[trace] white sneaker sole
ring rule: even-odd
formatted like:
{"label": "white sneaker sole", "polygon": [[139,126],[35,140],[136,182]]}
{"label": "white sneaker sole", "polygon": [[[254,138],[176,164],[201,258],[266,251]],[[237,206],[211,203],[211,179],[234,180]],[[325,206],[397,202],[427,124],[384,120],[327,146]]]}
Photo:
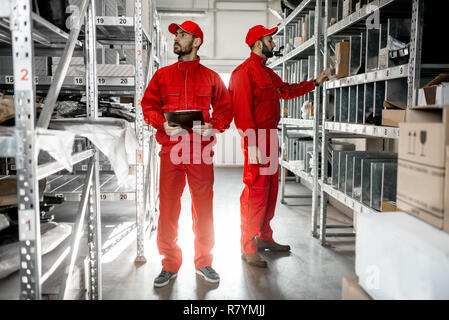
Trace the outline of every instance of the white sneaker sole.
{"label": "white sneaker sole", "polygon": [[196,269],[196,273],[200,275],[207,281],[211,283],[219,283],[220,279],[212,279],[205,276],[201,271],[197,270]]}
{"label": "white sneaker sole", "polygon": [[173,274],[166,282],[160,283],[154,283],[154,287],[159,288],[167,285],[170,281],[171,280],[177,276],[177,273]]}

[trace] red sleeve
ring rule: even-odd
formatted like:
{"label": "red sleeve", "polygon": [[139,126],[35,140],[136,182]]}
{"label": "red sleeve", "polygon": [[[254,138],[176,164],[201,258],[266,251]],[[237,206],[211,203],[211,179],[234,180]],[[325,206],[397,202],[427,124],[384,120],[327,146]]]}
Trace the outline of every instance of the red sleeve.
{"label": "red sleeve", "polygon": [[158,74],[157,71],[152,78],[145,92],[141,102],[144,117],[144,121],[148,124],[159,130],[163,130],[163,123],[167,121],[163,115],[162,108],[162,101],[159,88]]}
{"label": "red sleeve", "polygon": [[212,117],[210,122],[214,129],[218,130],[222,132],[229,128],[233,118],[233,113],[231,99],[228,90],[220,77],[217,73],[215,76],[213,90],[212,103],[211,101],[213,111],[212,112]]}
{"label": "red sleeve", "polygon": [[280,94],[282,99],[288,100],[296,98],[306,94],[314,90],[315,89],[315,85],[313,80],[309,81],[305,81],[295,84],[291,84],[284,82],[273,70],[269,69],[273,82],[279,89]]}
{"label": "red sleeve", "polygon": [[256,125],[254,120],[252,111],[253,105],[253,98],[251,82],[248,73],[244,70],[239,70],[232,73],[230,81],[229,88],[233,105],[234,116],[234,120],[237,128],[238,129],[244,132],[249,129],[256,130]]}

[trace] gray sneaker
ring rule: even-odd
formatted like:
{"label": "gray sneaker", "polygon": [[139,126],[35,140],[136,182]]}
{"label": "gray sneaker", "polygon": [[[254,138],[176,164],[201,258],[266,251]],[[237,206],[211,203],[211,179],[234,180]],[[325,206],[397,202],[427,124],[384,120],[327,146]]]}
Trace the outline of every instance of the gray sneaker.
{"label": "gray sneaker", "polygon": [[207,266],[199,269],[196,269],[196,273],[204,277],[205,280],[212,283],[218,283],[220,280],[220,278],[218,274],[211,266]]}
{"label": "gray sneaker", "polygon": [[154,287],[162,287],[168,284],[170,280],[176,277],[177,275],[177,273],[173,273],[165,270],[162,270],[160,274],[155,278],[154,283]]}

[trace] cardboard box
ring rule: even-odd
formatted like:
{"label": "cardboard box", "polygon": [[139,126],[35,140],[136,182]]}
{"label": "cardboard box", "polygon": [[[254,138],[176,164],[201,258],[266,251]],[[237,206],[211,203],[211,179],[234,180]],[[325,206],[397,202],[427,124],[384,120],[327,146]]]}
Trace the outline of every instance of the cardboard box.
{"label": "cardboard box", "polygon": [[346,41],[347,42],[341,42],[337,43],[336,52],[336,76],[338,79],[346,77],[350,76],[349,75],[349,68],[350,46],[350,42]]}
{"label": "cardboard box", "polygon": [[373,300],[359,284],[358,282],[359,278],[358,277],[354,275],[355,276],[347,276],[343,277],[342,284],[342,300]]}
{"label": "cardboard box", "polygon": [[383,201],[381,211],[384,212],[398,212],[399,210],[395,202]]}
{"label": "cardboard box", "polygon": [[449,232],[447,221],[449,217],[449,207],[444,205],[448,200],[447,194],[449,190],[445,187],[446,179],[445,173],[447,157],[446,152],[446,147],[449,143],[449,106],[440,108],[436,107],[414,108],[407,110],[406,123],[400,123],[400,130],[398,174],[397,201],[397,207],[438,228]]}
{"label": "cardboard box", "polygon": [[406,110],[387,109],[383,109],[382,112],[382,126],[399,127],[399,123],[405,122],[406,116]]}
{"label": "cardboard box", "polygon": [[[18,203],[17,190],[17,176],[10,176],[0,180],[0,208],[8,208],[17,207]],[[45,189],[47,180],[42,178],[38,183],[39,193],[39,200],[42,201],[43,199],[43,193]]]}
{"label": "cardboard box", "polygon": [[449,74],[440,74],[428,84],[419,90],[418,97],[418,106],[439,105],[437,106],[449,105]]}

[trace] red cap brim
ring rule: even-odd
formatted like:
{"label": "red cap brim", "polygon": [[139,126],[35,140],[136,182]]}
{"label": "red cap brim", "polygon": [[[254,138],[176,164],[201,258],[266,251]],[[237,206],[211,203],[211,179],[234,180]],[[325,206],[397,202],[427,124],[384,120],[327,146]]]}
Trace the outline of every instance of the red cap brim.
{"label": "red cap brim", "polygon": [[278,31],[278,27],[275,27],[271,29],[268,29],[267,33],[263,35],[265,36],[269,35],[273,35],[277,33]]}
{"label": "red cap brim", "polygon": [[169,25],[168,29],[170,33],[175,34],[176,34],[176,32],[179,28],[183,29],[178,25],[179,24],[173,23]]}

